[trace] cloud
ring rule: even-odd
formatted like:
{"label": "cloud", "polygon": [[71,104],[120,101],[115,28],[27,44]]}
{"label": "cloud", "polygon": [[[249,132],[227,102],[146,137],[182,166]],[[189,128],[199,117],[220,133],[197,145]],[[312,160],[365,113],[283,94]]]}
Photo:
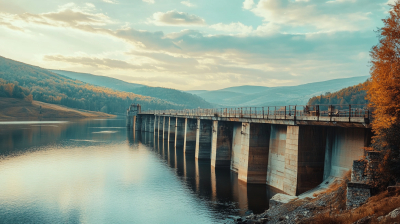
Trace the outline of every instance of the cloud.
{"label": "cloud", "polygon": [[302,32],[318,32],[347,31],[356,31],[365,29],[371,27],[372,18],[369,14],[370,11],[373,11],[376,6],[376,2],[371,0],[366,0],[361,6],[359,2],[352,0],[337,0],[329,2],[316,0],[298,0],[294,1],[284,0],[260,0],[256,6],[253,6],[252,1],[246,0],[243,4],[243,8],[250,10],[256,15],[263,18],[264,23],[272,23],[281,26],[287,32],[291,32],[295,33]]}
{"label": "cloud", "polygon": [[189,2],[191,1],[181,1],[181,5],[182,4],[189,7],[195,7],[196,5],[192,3]]}
{"label": "cloud", "polygon": [[14,14],[0,13],[0,24],[14,30],[24,30],[31,24],[39,25],[43,26],[64,27],[70,27],[83,30],[92,32],[96,30],[95,26],[96,27],[101,27],[110,24],[114,23],[108,16],[102,13],[94,13],[95,7],[93,4],[85,4],[86,7],[79,7],[73,3],[70,3],[65,5],[60,6],[58,11],[38,14],[26,13],[18,14]]}
{"label": "cloud", "polygon": [[144,2],[151,3],[149,4],[154,4],[156,2],[153,0],[141,0]]}
{"label": "cloud", "polygon": [[254,4],[254,0],[245,0],[243,3],[243,8],[248,10],[253,8]]}
{"label": "cloud", "polygon": [[84,54],[82,55],[75,56],[53,55],[46,55],[42,58],[46,61],[52,61],[61,62],[78,65],[82,66],[86,66],[101,69],[120,69],[125,70],[127,69],[132,70],[136,70],[151,69],[154,67],[150,65],[136,65],[129,63],[125,61],[106,58],[103,58],[91,56]]}
{"label": "cloud", "polygon": [[[240,22],[214,24],[208,27],[203,19],[195,15],[174,11],[156,14],[152,21],[158,25],[193,26],[204,26],[202,30],[185,29],[178,32],[170,33],[134,29],[129,27],[119,28],[110,26],[116,22],[94,7],[80,7],[74,4],[64,5],[54,12],[35,14],[30,13],[14,14],[0,14],[0,25],[8,29],[32,28],[40,32],[32,32],[32,35],[46,35],[45,27],[57,27],[60,34],[75,30],[98,34],[123,43],[118,55],[105,56],[81,54],[70,55],[70,50],[56,54],[44,53],[44,60],[50,65],[67,65],[87,72],[95,70],[103,74],[108,73],[111,77],[115,74],[135,77],[139,74],[154,85],[163,85],[161,77],[168,76],[172,83],[186,83],[181,86],[171,86],[177,88],[192,88],[196,85],[206,88],[218,88],[222,85],[226,86],[255,83],[262,85],[297,84],[328,79],[368,74],[367,60],[369,55],[363,54],[377,41],[374,32],[348,32],[349,29],[333,29],[333,23],[326,27],[318,27],[318,15],[322,15],[321,20],[329,21],[333,14],[324,10],[342,10],[336,22],[349,19],[349,24],[343,23],[341,27],[360,25],[369,20],[369,16],[362,13],[371,11],[368,3],[362,4],[358,10],[344,8],[353,2],[319,3],[315,0],[305,1],[262,1],[252,5],[251,11],[260,15],[264,23],[256,28],[247,26]],[[203,31],[210,28],[223,32],[218,35],[209,35]],[[89,41],[94,46],[105,43],[94,38]],[[376,27],[373,22],[369,26],[371,30]],[[78,35],[87,36],[81,32],[74,32]],[[277,4],[268,6],[267,2]],[[351,19],[353,15],[360,18]]]}
{"label": "cloud", "polygon": [[101,0],[104,2],[112,4],[117,4],[119,3],[115,0]]}
{"label": "cloud", "polygon": [[189,14],[188,13],[180,12],[173,10],[165,13],[161,12],[158,12],[153,14],[153,19],[148,21],[156,25],[163,26],[202,26],[206,24],[204,19],[198,16]]}
{"label": "cloud", "polygon": [[0,21],[0,26],[3,26],[16,31],[20,31],[24,32],[24,29],[20,27],[15,26],[12,24],[8,22],[2,21]]}
{"label": "cloud", "polygon": [[253,27],[251,26],[247,26],[239,22],[235,23],[226,24],[220,23],[209,26],[212,28],[216,30],[225,32],[226,33],[233,33],[248,34],[252,32],[253,31]]}

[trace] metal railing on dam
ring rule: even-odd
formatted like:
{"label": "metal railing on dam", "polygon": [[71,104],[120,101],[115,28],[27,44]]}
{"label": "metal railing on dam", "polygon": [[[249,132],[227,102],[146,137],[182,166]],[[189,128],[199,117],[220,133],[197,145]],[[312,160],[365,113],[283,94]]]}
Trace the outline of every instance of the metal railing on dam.
{"label": "metal railing on dam", "polygon": [[139,114],[151,114],[163,116],[203,117],[235,118],[259,119],[276,120],[308,121],[323,121],[344,122],[369,123],[371,116],[371,111],[366,104],[351,104],[347,105],[300,105],[279,106],[257,107],[247,107],[229,108],[207,109],[197,108],[199,109],[169,110],[151,110],[143,111]]}

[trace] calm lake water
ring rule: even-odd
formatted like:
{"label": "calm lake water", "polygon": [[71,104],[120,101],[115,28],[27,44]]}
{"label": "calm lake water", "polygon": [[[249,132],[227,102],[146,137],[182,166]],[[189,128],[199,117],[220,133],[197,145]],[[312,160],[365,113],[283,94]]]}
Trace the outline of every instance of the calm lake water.
{"label": "calm lake water", "polygon": [[234,216],[240,216],[250,212],[260,213],[268,208],[268,201],[276,192],[264,185],[247,185],[237,180],[237,174],[227,169],[211,169],[210,161],[196,161],[193,155],[184,155],[182,149],[177,149],[150,133],[130,132],[125,126],[125,119],[104,120],[55,121],[39,122],[0,122],[0,223],[231,223]]}

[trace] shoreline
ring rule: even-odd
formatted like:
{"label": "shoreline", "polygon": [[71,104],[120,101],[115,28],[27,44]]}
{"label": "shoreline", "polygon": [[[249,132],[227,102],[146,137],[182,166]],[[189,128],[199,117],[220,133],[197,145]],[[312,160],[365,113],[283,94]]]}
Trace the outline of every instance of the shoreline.
{"label": "shoreline", "polygon": [[114,115],[96,111],[89,111],[66,107],[61,105],[51,104],[38,101],[29,102],[21,99],[9,98],[0,97],[0,121],[6,121],[15,120],[19,121],[24,120],[61,119],[74,119],[97,118],[114,118],[118,115]]}

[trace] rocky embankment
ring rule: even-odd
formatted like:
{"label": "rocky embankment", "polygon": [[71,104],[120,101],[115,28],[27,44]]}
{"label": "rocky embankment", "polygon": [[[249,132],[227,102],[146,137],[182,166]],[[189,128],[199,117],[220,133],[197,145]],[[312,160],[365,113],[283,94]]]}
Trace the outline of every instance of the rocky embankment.
{"label": "rocky embankment", "polygon": [[322,223],[326,224],[333,223],[365,224],[380,223],[400,223],[400,190],[398,189],[387,192],[383,192],[368,199],[366,203],[357,208],[351,209],[346,209],[346,204],[347,184],[350,178],[349,177],[336,182],[323,192],[315,194],[310,197],[300,198],[294,197],[292,198],[283,196],[279,194],[273,197],[270,204],[270,209],[261,214],[254,214],[237,219],[235,223],[244,223],[248,224],[255,223],[286,223],[284,224],[299,223],[305,224],[312,223]]}

